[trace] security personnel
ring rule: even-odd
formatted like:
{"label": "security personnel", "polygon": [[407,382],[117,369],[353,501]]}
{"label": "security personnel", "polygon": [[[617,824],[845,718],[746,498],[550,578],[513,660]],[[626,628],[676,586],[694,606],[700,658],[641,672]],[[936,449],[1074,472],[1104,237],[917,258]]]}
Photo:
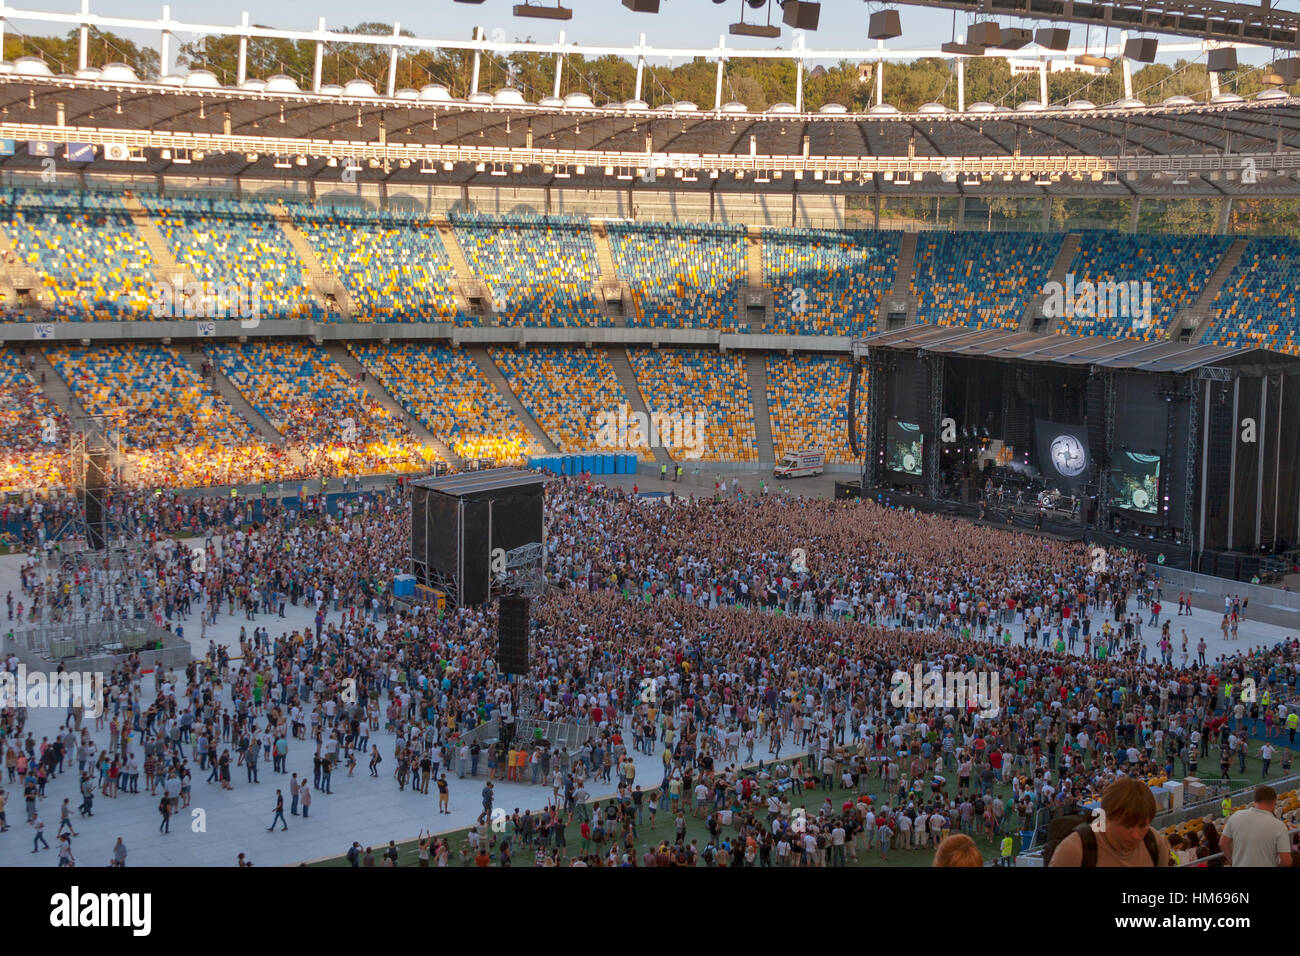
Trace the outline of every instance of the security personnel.
{"label": "security personnel", "polygon": [[1300,713],[1293,711],[1287,717],[1286,725],[1289,732],[1289,743],[1294,746],[1297,731],[1300,727]]}
{"label": "security personnel", "polygon": [[1230,796],[1225,796],[1221,802],[1221,813],[1224,818],[1229,817],[1232,811],[1232,802]]}
{"label": "security personnel", "polygon": [[661,481],[666,480],[667,468],[666,464],[661,463],[660,469],[660,473]]}
{"label": "security personnel", "polygon": [[1013,854],[1014,840],[1012,836],[1008,835],[1003,837],[1001,844],[1001,849],[1000,866],[1014,866],[1014,858]]}

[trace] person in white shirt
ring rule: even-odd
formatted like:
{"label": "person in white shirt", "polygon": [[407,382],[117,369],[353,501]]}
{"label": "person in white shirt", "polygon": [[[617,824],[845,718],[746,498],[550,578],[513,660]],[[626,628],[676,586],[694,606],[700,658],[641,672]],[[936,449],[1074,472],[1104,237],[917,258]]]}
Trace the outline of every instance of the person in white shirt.
{"label": "person in white shirt", "polygon": [[1220,838],[1220,845],[1228,864],[1233,867],[1286,867],[1294,864],[1286,825],[1274,815],[1277,795],[1275,790],[1266,784],[1256,787],[1254,806],[1231,814]]}

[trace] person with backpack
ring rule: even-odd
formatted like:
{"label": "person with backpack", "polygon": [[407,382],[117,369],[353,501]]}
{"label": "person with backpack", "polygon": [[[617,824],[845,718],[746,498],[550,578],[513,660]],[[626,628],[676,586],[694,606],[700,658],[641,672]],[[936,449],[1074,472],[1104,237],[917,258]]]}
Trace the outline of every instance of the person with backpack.
{"label": "person with backpack", "polygon": [[1092,820],[1081,814],[1067,815],[1052,822],[1044,855],[1045,863],[1052,867],[1166,867],[1170,865],[1170,848],[1165,837],[1150,825],[1158,810],[1155,799],[1146,783],[1134,778],[1122,777],[1107,786],[1102,795],[1100,818]]}

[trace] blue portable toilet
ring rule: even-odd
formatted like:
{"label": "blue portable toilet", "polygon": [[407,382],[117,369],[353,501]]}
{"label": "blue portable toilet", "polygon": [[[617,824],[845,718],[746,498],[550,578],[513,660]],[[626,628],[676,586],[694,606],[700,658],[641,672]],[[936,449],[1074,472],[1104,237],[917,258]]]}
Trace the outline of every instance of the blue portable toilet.
{"label": "blue portable toilet", "polygon": [[615,456],[612,454],[602,454],[602,463],[601,474],[616,474]]}
{"label": "blue portable toilet", "polygon": [[569,455],[561,456],[560,463],[560,473],[566,476],[570,476],[574,474],[573,467],[573,456]]}
{"label": "blue portable toilet", "polygon": [[596,456],[589,454],[582,455],[583,461],[583,466],[582,470],[589,473],[594,473],[596,469]]}
{"label": "blue portable toilet", "polygon": [[393,592],[394,597],[414,597],[416,580],[414,575],[410,574],[401,574],[394,577]]}

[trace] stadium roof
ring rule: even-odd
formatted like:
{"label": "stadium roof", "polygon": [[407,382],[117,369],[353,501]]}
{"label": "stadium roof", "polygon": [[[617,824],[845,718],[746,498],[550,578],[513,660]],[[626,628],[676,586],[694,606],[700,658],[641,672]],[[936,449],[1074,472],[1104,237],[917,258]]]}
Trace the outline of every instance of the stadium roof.
{"label": "stadium roof", "polygon": [[578,187],[615,186],[614,177],[651,183],[642,173],[651,165],[681,188],[710,188],[710,171],[743,171],[742,188],[770,191],[896,191],[1085,194],[1104,192],[1160,196],[1300,194],[1300,98],[1269,90],[1261,100],[1175,105],[917,113],[753,113],[733,111],[514,105],[394,97],[271,92],[7,75],[0,76],[0,135],[21,143],[2,163],[9,169],[39,169],[43,160],[22,146],[25,140],[127,145],[139,161],[106,160],[101,147],[91,163],[73,165],[89,172],[298,179],[338,178],[337,162],[350,156],[378,161],[357,173],[355,181]]}
{"label": "stadium roof", "polygon": [[1257,365],[1296,367],[1300,359],[1265,349],[1235,349],[1213,345],[1199,345],[1162,340],[1150,342],[1132,339],[1118,339],[1024,332],[1008,329],[972,330],[968,328],[920,325],[878,334],[864,340],[868,348],[883,348],[907,351],[916,350],[950,355],[1135,370],[1158,373],[1180,374],[1206,367]]}

